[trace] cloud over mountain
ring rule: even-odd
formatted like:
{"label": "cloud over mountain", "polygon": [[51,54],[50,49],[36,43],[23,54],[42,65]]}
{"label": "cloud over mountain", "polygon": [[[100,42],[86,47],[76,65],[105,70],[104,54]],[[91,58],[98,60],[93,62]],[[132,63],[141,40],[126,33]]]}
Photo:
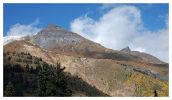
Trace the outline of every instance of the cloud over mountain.
{"label": "cloud over mountain", "polygon": [[[144,27],[144,23],[142,20],[141,10],[134,6],[128,5],[123,5],[121,6],[117,6],[113,7],[108,11],[102,14],[102,15],[98,20],[94,20],[94,19],[86,15],[85,16],[81,16],[75,19],[71,22],[71,31],[78,33],[83,36],[89,39],[102,44],[103,46],[114,49],[118,49],[119,50],[127,46],[128,46],[133,50],[141,51],[142,52],[146,52],[155,56],[159,58],[164,61],[168,62],[169,48],[169,42],[168,21],[165,22],[167,22],[167,26],[162,29],[161,29],[154,31],[149,30]],[[165,19],[166,20],[169,18]]]}
{"label": "cloud over mountain", "polygon": [[35,21],[30,24],[26,24],[28,25],[18,23],[11,26],[8,32],[7,31],[7,36],[16,36],[21,37],[29,35],[30,36],[37,34],[37,32],[38,32],[42,29],[37,27],[37,26],[39,22],[39,19],[36,19]]}

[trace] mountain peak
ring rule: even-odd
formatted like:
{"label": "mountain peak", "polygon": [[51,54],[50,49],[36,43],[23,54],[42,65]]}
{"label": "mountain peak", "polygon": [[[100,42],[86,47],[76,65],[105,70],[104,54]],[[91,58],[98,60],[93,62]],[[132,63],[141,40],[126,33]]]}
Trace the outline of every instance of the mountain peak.
{"label": "mountain peak", "polygon": [[126,52],[130,52],[131,50],[129,47],[129,46],[126,47],[120,50],[121,51]]}
{"label": "mountain peak", "polygon": [[62,30],[62,28],[61,27],[54,24],[49,24],[47,27],[47,29],[51,29],[58,30]]}
{"label": "mountain peak", "polygon": [[61,27],[54,24],[48,24],[46,28],[42,29],[40,32],[39,31],[37,35],[38,37],[41,36],[47,36],[50,37],[48,36],[55,37],[61,35],[67,32],[62,28]]}

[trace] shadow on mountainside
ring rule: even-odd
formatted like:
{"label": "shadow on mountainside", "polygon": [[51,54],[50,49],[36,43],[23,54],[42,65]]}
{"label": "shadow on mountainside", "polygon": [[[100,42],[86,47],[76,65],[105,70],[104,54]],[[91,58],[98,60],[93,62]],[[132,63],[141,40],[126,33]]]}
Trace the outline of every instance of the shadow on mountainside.
{"label": "shadow on mountainside", "polygon": [[92,86],[87,83],[80,78],[76,76],[72,76],[71,74],[64,72],[64,68],[62,68],[60,64],[54,65],[50,65],[46,63],[40,58],[35,57],[31,55],[28,53],[20,52],[22,53],[10,52],[4,52],[3,57],[4,55],[3,62],[4,62],[3,67],[3,95],[8,97],[15,96],[23,96],[27,97],[32,96],[56,96],[54,97],[69,96],[109,96]]}

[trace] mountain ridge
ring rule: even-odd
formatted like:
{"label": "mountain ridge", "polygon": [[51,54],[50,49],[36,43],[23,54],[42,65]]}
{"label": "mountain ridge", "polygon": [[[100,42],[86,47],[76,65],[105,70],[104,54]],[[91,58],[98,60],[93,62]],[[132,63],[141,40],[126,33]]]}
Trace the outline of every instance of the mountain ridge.
{"label": "mountain ridge", "polygon": [[[162,64],[165,62],[159,60],[158,58],[154,57],[149,54],[145,53],[142,52],[142,53],[135,51],[131,51],[129,47],[123,49],[119,51],[106,48],[99,44],[89,40],[81,36],[76,33],[65,31],[64,29],[57,27],[54,25],[48,25],[47,28],[43,29],[42,31],[38,32],[38,34],[34,36],[33,37],[31,40],[34,44],[38,45],[43,48],[49,50],[59,53],[60,52],[67,52],[76,55],[78,54],[82,56],[97,58],[110,58],[105,56],[109,56],[109,54],[116,55],[121,55],[125,58],[130,58],[126,60],[132,59],[136,61],[139,59],[142,61],[153,63]],[[109,57],[112,59],[116,58],[118,57]],[[135,59],[136,58],[138,59]]]}

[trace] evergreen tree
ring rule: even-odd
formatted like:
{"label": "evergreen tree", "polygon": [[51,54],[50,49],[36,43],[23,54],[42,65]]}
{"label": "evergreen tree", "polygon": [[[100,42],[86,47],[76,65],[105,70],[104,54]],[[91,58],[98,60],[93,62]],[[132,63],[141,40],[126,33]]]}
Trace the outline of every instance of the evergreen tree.
{"label": "evergreen tree", "polygon": [[43,65],[42,67],[41,65],[41,68],[38,74],[38,87],[37,92],[38,96],[46,96],[46,92],[45,94],[46,90],[46,82],[47,78],[46,74],[47,76],[46,68],[44,67],[47,67]]}
{"label": "evergreen tree", "polygon": [[40,70],[38,77],[39,75],[38,80],[38,96],[70,96],[72,93],[70,89],[68,89],[67,84],[66,78],[63,72],[63,69],[60,69],[60,64],[58,64],[56,68],[53,66],[49,66],[48,64],[44,64],[41,69],[41,72]]}
{"label": "evergreen tree", "polygon": [[29,70],[29,65],[27,63],[26,68],[28,72]]}
{"label": "evergreen tree", "polygon": [[23,72],[23,70],[20,64],[16,63],[18,64],[13,65],[13,71],[15,72],[19,72],[17,73]]}
{"label": "evergreen tree", "polygon": [[15,90],[13,85],[11,81],[8,82],[10,83],[8,83],[4,92],[4,96],[15,96]]}
{"label": "evergreen tree", "polygon": [[32,65],[30,68],[30,73],[34,73],[34,70]]}

